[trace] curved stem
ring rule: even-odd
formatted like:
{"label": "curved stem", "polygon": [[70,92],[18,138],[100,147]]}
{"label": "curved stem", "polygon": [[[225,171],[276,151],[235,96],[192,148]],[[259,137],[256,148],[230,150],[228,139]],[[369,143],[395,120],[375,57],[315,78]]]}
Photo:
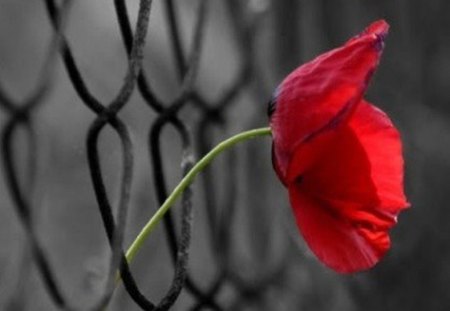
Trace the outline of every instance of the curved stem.
{"label": "curved stem", "polygon": [[167,211],[168,211],[183,192],[193,181],[198,174],[218,155],[238,143],[244,141],[257,137],[271,135],[271,129],[267,127],[242,132],[231,137],[220,143],[209,152],[200,160],[192,168],[175,188],[158,210],[143,228],[127,251],[126,256],[127,261],[131,262],[134,258],[146,239],[159,223]]}

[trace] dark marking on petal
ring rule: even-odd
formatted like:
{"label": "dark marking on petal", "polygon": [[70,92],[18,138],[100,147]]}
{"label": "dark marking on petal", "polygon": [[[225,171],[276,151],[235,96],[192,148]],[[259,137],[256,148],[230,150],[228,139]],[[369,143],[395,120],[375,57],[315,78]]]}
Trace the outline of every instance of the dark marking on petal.
{"label": "dark marking on petal", "polygon": [[338,125],[342,123],[342,122],[348,114],[354,107],[359,102],[349,102],[339,111],[337,113],[335,117],[334,117],[326,124],[321,128],[311,133],[307,136],[305,137],[304,142],[310,141],[318,135],[326,131],[331,130],[337,127],[338,127]]}
{"label": "dark marking on petal", "polygon": [[387,34],[388,33],[382,32],[384,33],[378,33],[374,35],[376,35],[375,48],[378,52],[382,52],[384,48],[384,42],[386,38]]}
{"label": "dark marking on petal", "polygon": [[277,99],[276,96],[272,96],[272,97],[268,103],[267,112],[268,117],[270,118],[274,112],[276,108]]}
{"label": "dark marking on petal", "polygon": [[269,102],[268,101],[267,114],[269,118],[270,119],[272,115],[275,111],[276,110],[277,100],[280,93],[280,86],[278,86],[272,96]]}

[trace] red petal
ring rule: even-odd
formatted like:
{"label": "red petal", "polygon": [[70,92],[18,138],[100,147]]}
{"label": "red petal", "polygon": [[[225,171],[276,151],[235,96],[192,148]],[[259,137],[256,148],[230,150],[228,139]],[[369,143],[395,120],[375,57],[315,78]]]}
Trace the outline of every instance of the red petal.
{"label": "red petal", "polygon": [[[294,160],[289,168],[289,172],[292,181],[295,176],[304,175],[303,187],[312,192],[320,192],[320,196],[338,201],[356,201],[363,205],[373,205],[374,202],[379,201],[383,207],[395,212],[401,207],[407,205],[403,190],[403,162],[401,142],[399,134],[387,116],[382,111],[366,102],[362,101],[346,125],[338,130],[333,130],[317,137],[317,142],[306,143],[296,151]],[[318,159],[307,167],[309,158]],[[304,164],[303,172],[296,169]],[[302,155],[303,150],[307,151],[307,156]]]}
{"label": "red petal", "polygon": [[383,20],[370,25],[361,35],[350,40],[343,46],[328,52],[301,66],[285,78],[278,88],[275,97],[276,105],[275,110],[271,116],[271,125],[273,132],[275,153],[280,171],[282,175],[286,174],[287,167],[293,152],[299,144],[327,128],[336,126],[348,117],[353,108],[360,100],[367,86],[368,81],[379,62],[383,40],[387,33],[388,26]]}
{"label": "red petal", "polygon": [[372,35],[384,36],[388,31],[389,30],[389,26],[385,20],[379,20],[374,22],[365,29],[363,33],[365,34]]}
{"label": "red petal", "polygon": [[350,120],[348,125],[353,131],[366,152],[371,168],[371,177],[377,192],[377,195],[384,209],[397,214],[399,210],[409,206],[403,191],[404,185],[403,181],[404,171],[404,163],[402,153],[402,147],[400,135],[387,115],[378,108],[363,100],[361,104],[359,104],[354,116]]}
{"label": "red petal", "polygon": [[301,184],[294,184],[289,187],[290,200],[293,207],[297,223],[304,238],[310,248],[320,261],[337,272],[342,273],[348,273],[355,272],[367,269],[375,265],[389,248],[390,244],[389,236],[383,231],[369,231],[368,239],[364,235],[362,230],[358,230],[355,225],[338,215],[331,212],[333,208],[326,205],[326,203],[307,195],[301,189]]}
{"label": "red petal", "polygon": [[384,39],[387,34],[389,29],[389,25],[383,20],[379,20],[374,22],[365,29],[362,33],[355,37],[350,39],[347,43],[349,43],[363,35],[371,35],[377,37],[379,40],[380,45],[379,48],[382,48]]}
{"label": "red petal", "polygon": [[299,227],[312,250],[325,264],[340,272],[351,272],[369,268],[377,262],[389,247],[388,231],[396,222],[396,217],[401,210],[408,206],[403,191],[403,162],[400,137],[397,131],[387,116],[381,110],[363,101],[358,106],[346,125],[338,129],[330,130],[301,145],[297,150],[289,168],[290,180],[301,177],[301,182],[292,182],[289,188],[291,203],[294,209]]}
{"label": "red petal", "polygon": [[275,171],[278,177],[283,184],[287,187],[286,178],[284,177],[284,173],[282,172],[279,163],[279,159],[278,161],[277,156],[274,149],[274,145],[272,145],[272,164]]}

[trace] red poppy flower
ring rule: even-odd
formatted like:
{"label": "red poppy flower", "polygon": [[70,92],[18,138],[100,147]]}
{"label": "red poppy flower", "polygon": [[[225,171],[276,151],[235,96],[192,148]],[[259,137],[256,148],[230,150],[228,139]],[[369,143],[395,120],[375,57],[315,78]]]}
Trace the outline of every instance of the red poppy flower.
{"label": "red poppy flower", "polygon": [[390,247],[388,231],[396,222],[398,213],[408,206],[403,190],[403,163],[401,142],[398,132],[386,114],[362,98],[371,77],[378,64],[389,27],[387,23],[381,20],[374,23],[359,35],[351,39],[342,46],[328,52],[301,66],[287,76],[277,89],[269,107],[270,120],[273,136],[273,164],[279,178],[288,189],[291,204],[300,230],[310,248],[323,263],[338,272],[347,273],[368,269],[377,263]]}

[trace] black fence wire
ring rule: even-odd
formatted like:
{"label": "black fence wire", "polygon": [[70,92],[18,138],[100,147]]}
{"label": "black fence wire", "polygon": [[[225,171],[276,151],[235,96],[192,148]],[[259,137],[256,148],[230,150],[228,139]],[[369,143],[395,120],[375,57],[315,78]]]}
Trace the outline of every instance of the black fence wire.
{"label": "black fence wire", "polygon": [[[111,102],[103,102],[92,93],[81,72],[69,38],[65,36],[64,26],[70,18],[71,1],[44,0],[45,8],[54,30],[54,35],[35,90],[26,99],[13,99],[0,84],[0,106],[7,117],[1,129],[2,174],[14,206],[25,230],[32,258],[44,286],[55,306],[62,310],[106,310],[114,291],[116,271],[119,270],[125,289],[135,304],[143,310],[169,310],[177,300],[183,287],[194,303],[182,308],[190,310],[240,310],[249,304],[264,310],[263,297],[269,288],[282,286],[291,256],[286,252],[280,255],[277,263],[272,262],[268,248],[260,246],[254,255],[264,259],[266,267],[250,279],[237,268],[233,253],[233,237],[230,225],[235,221],[238,191],[236,181],[238,177],[235,152],[224,155],[226,168],[220,183],[212,170],[205,170],[201,181],[208,231],[209,245],[218,268],[208,286],[200,285],[197,276],[190,273],[188,268],[193,214],[192,192],[189,188],[183,195],[179,225],[171,212],[164,219],[165,234],[173,266],[173,279],[163,298],[156,299],[136,283],[134,273],[125,259],[123,245],[135,165],[135,153],[129,127],[118,115],[128,103],[136,88],[146,104],[157,116],[150,125],[147,142],[155,192],[159,204],[163,203],[169,192],[161,144],[162,131],[169,127],[176,131],[182,151],[180,157],[182,172],[186,173],[193,165],[194,153],[198,156],[206,153],[215,144],[214,130],[226,128],[228,113],[244,90],[257,86],[253,93],[258,93],[265,81],[259,81],[255,60],[255,38],[262,13],[249,10],[249,4],[236,0],[225,1],[224,5],[236,39],[240,64],[240,69],[235,78],[215,100],[209,100],[197,90],[195,82],[199,68],[211,4],[208,0],[198,1],[190,48],[186,49],[182,39],[182,33],[175,0],[162,1],[170,39],[170,48],[178,77],[179,87],[171,101],[162,100],[149,82],[146,69],[142,65],[149,21],[152,17],[152,0],[140,0],[136,25],[133,30],[125,0],[114,0],[114,6],[123,41],[128,57],[128,66],[123,83]],[[106,284],[103,292],[89,308],[79,304],[66,294],[70,285],[61,283],[58,272],[51,264],[51,258],[58,250],[45,248],[36,231],[33,216],[37,204],[33,200],[33,186],[41,181],[36,180],[37,157],[41,149],[35,127],[37,110],[46,104],[46,96],[52,86],[54,69],[59,52],[65,70],[81,102],[95,114],[95,120],[90,124],[86,138],[87,161],[93,188],[111,252]],[[121,151],[120,185],[118,194],[113,197],[106,189],[99,148],[100,135],[107,128],[112,129],[119,140],[116,148]],[[26,159],[18,155],[13,139],[23,130],[27,136]],[[187,124],[180,115],[180,110],[196,112],[199,116],[195,124]],[[246,161],[250,162],[260,148],[250,144]],[[225,287],[236,293],[225,302],[220,296]],[[249,124],[248,128],[260,126],[261,115],[257,115]],[[18,296],[11,294],[10,309],[18,306]],[[252,186],[248,193],[257,193],[262,190]],[[260,204],[257,194],[248,199]],[[269,233],[260,229],[261,241]],[[249,168],[249,174],[257,176],[257,170]],[[218,201],[219,192],[223,192],[224,200]],[[266,100],[261,94],[259,100]],[[194,128],[193,136],[189,129]]]}

